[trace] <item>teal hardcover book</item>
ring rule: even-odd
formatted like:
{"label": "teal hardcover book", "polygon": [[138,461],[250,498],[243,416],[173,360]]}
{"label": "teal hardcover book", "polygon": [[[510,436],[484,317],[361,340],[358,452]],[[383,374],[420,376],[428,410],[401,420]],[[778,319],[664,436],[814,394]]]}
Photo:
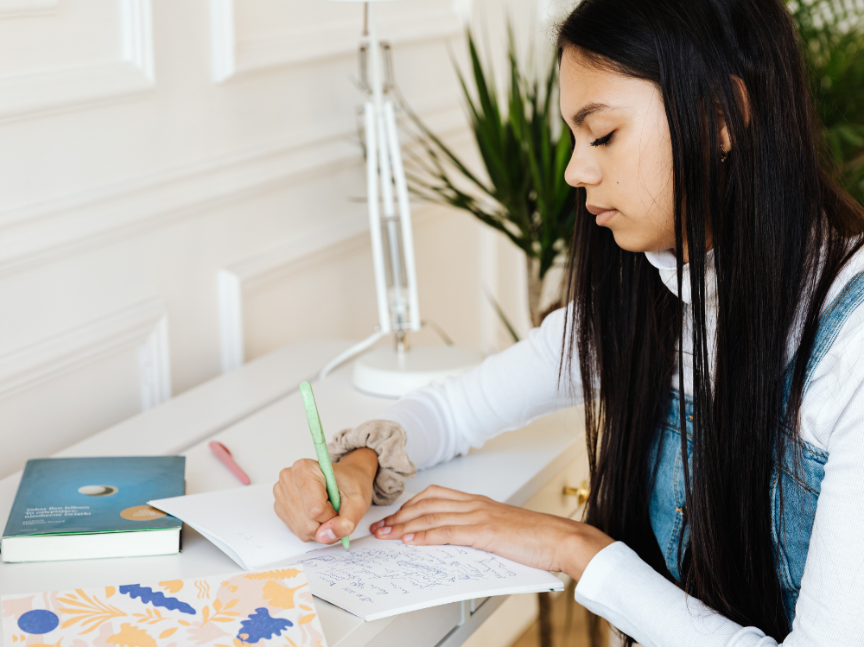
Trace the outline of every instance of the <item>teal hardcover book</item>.
{"label": "teal hardcover book", "polygon": [[110,457],[35,459],[27,462],[0,545],[0,557],[6,562],[23,562],[171,554],[179,552],[181,521],[146,504],[148,500],[184,495],[185,486],[185,458],[180,456],[154,456],[150,457]]}

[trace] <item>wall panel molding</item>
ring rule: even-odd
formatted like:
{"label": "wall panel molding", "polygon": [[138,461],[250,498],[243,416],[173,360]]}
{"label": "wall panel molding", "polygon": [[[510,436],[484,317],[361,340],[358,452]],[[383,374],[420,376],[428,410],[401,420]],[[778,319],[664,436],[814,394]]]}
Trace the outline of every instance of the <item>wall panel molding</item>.
{"label": "wall panel molding", "polygon": [[[360,154],[358,147],[346,141],[351,132],[346,131],[324,139],[302,142],[294,138],[275,145],[270,144],[213,160],[184,166],[104,187],[99,187],[85,193],[0,211],[0,235],[5,243],[0,248],[0,277],[77,253],[93,245],[139,232],[143,229],[166,223],[176,223],[179,218],[195,215],[209,208],[218,208],[238,200],[297,181],[357,164]],[[440,134],[467,131],[460,95],[451,95],[420,111],[421,117]]]}
{"label": "wall panel molding", "polygon": [[368,218],[364,212],[355,209],[354,213],[334,219],[323,226],[312,230],[286,243],[228,266],[217,273],[220,325],[221,360],[222,372],[226,373],[240,367],[245,361],[245,342],[243,318],[243,307],[244,297],[286,278],[307,266],[313,256],[316,262],[324,262],[360,249],[368,238]]}
{"label": "wall panel molding", "polygon": [[[222,372],[227,373],[240,367],[245,361],[244,310],[244,298],[252,295],[309,268],[311,263],[327,263],[354,253],[370,246],[368,216],[364,207],[351,214],[337,218],[286,243],[250,257],[219,270],[217,277],[220,325],[221,359]],[[430,219],[433,204],[412,205],[412,223],[416,230]]]}
{"label": "wall panel molding", "polygon": [[50,14],[55,11],[59,0],[0,0],[0,19],[21,17]]}
{"label": "wall panel molding", "polygon": [[234,9],[233,0],[210,0],[211,38],[211,74],[215,82],[222,82],[235,75],[236,71],[236,51],[235,32]]}
{"label": "wall panel molding", "polygon": [[151,409],[169,400],[172,396],[170,354],[167,316],[163,315],[158,320],[152,330],[140,345],[138,351],[139,359],[141,403],[142,411]]}
{"label": "wall panel molding", "polygon": [[162,300],[152,299],[132,306],[27,346],[0,355],[0,400],[39,386],[98,361],[103,358],[127,350],[137,348],[140,374],[141,404],[143,411],[152,408],[171,398],[171,385],[167,317]]}
{"label": "wall panel molding", "polygon": [[[235,7],[234,0],[210,0],[211,22],[212,71],[214,82],[221,83],[233,77],[263,70],[285,67],[327,58],[352,54],[359,47],[361,26],[356,20],[319,25],[307,25],[270,36],[243,40],[237,37],[234,13]],[[458,35],[463,27],[464,12],[450,2],[439,2],[435,8],[422,14],[394,19],[381,18],[380,25],[382,37],[392,44],[436,40]]]}
{"label": "wall panel molding", "polygon": [[[151,0],[118,0],[121,18],[120,22],[122,46],[121,59],[83,65],[57,67],[45,70],[0,76],[0,121],[32,117],[44,114],[127,97],[150,90],[154,87]],[[9,5],[10,11],[17,5],[32,5],[35,9],[52,3],[34,2],[25,3],[21,0]],[[5,17],[3,9],[9,1],[0,0],[0,17]]]}

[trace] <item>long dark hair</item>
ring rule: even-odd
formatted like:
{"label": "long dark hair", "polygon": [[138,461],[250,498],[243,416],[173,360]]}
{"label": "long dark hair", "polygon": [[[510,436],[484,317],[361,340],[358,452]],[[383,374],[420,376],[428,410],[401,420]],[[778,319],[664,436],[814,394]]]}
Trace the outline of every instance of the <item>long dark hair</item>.
{"label": "long dark hair", "polygon": [[[773,461],[797,436],[804,372],[828,290],[846,261],[861,247],[863,210],[833,179],[822,144],[791,17],[780,0],[583,0],[558,29],[559,58],[570,47],[597,65],[654,83],[662,94],[671,135],[678,281],[681,293],[684,241],[689,255],[692,308],[694,429],[692,477],[684,477],[690,546],[679,558],[680,587],[737,623],[758,627],[780,642],[790,631],[773,556],[769,491]],[[653,434],[668,407],[670,383],[676,361],[683,388],[683,348],[676,348],[683,326],[683,303],[665,287],[643,255],[618,248],[609,229],[596,226],[585,208],[585,188],[577,191],[577,220],[568,288],[567,364],[573,361],[575,347],[583,387],[592,484],[585,520],[626,543],[658,571],[671,578],[650,525],[648,460]],[[716,340],[706,336],[706,234],[712,240],[717,281],[718,313]],[[782,406],[786,345],[798,315],[804,320],[789,406]],[[719,107],[734,144],[728,159],[721,164]],[[731,74],[742,79],[749,101],[749,124],[744,103]],[[717,344],[713,380],[708,347]],[[679,414],[683,428],[684,399]]]}

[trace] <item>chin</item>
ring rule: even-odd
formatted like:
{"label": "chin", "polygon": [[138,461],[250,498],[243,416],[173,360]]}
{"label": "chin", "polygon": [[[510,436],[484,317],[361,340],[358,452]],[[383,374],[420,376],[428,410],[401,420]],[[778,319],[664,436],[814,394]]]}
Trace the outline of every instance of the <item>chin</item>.
{"label": "chin", "polygon": [[636,253],[641,252],[650,251],[656,247],[656,241],[648,241],[638,236],[635,236],[630,232],[623,231],[610,228],[616,244],[623,250]]}

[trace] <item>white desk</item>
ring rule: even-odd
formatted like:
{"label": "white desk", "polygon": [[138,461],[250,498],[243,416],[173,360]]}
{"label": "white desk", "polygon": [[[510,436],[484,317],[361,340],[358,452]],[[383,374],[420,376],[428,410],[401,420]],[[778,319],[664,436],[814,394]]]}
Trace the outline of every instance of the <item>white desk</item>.
{"label": "white desk", "polygon": [[[303,457],[315,458],[297,386],[352,342],[332,340],[298,343],[275,352],[178,396],[159,408],[146,412],[62,451],[54,456],[147,455],[184,453],[188,494],[237,487],[237,480],[211,455],[207,443],[213,438],[224,441],[254,483],[276,483],[280,469]],[[410,486],[417,491],[433,483],[482,494],[519,506],[547,491],[560,498],[560,484],[549,482],[577,460],[583,443],[581,417],[573,408],[545,417],[520,430],[501,435],[467,456],[419,473]],[[191,578],[238,571],[235,563],[192,529],[183,528],[183,553],[176,556],[25,564],[0,564],[0,595],[135,582]],[[367,623],[316,598],[324,632],[331,647],[360,647],[367,644],[421,647],[455,647],[461,644],[504,599],[495,598],[481,604],[455,603]],[[363,395],[352,389],[348,364],[314,386],[324,428],[328,435],[379,415],[392,401]],[[0,480],[0,523],[6,523],[21,473]]]}

